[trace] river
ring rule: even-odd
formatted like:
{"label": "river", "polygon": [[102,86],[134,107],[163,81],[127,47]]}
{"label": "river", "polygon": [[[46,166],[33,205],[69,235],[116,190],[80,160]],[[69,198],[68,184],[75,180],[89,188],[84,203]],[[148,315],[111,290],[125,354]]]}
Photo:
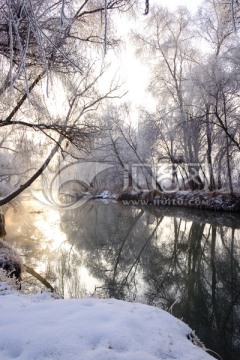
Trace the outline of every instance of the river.
{"label": "river", "polygon": [[[24,263],[39,273],[65,298],[86,296],[109,297],[145,303],[163,308],[184,321],[195,331],[206,347],[216,352],[225,360],[239,360],[240,345],[240,214],[221,213],[206,211],[202,212],[192,209],[141,207],[126,206],[117,202],[105,200],[91,200],[75,210],[66,210],[47,207],[39,202],[27,199],[15,207],[8,210],[6,216],[6,241],[15,247],[21,255]],[[34,278],[27,273],[23,275],[24,292],[40,291],[44,287]]]}

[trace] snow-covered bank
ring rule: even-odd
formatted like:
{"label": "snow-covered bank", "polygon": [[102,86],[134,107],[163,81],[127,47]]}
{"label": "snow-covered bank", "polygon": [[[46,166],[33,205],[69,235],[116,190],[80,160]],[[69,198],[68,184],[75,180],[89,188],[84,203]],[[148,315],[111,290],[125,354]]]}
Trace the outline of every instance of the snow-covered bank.
{"label": "snow-covered bank", "polygon": [[17,252],[6,242],[4,241],[0,238],[0,271],[3,270],[7,274],[12,277],[16,277],[16,279],[20,279],[21,278],[22,266],[22,262],[21,258]]}
{"label": "snow-covered bank", "polygon": [[2,284],[0,288],[0,360],[6,360],[15,358],[19,360],[40,360],[44,359],[75,360],[152,360],[167,359],[190,360],[209,360],[213,358],[201,348],[193,344],[186,336],[192,331],[188,326],[168,313],[157,308],[135,303],[131,303],[110,299],[96,299],[92,298],[64,300],[54,300],[49,294],[25,295],[6,289]]}

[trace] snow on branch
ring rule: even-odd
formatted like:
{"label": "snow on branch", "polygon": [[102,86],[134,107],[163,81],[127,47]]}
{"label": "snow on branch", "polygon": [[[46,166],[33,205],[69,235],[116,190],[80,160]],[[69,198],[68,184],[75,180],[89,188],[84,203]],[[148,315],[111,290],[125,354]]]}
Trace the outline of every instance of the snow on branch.
{"label": "snow on branch", "polygon": [[64,69],[70,66],[76,70],[82,72],[82,68],[78,64],[71,56],[71,49],[66,47],[66,43],[69,33],[71,25],[65,15],[65,0],[62,5],[55,1],[25,0],[0,0],[1,11],[0,14],[0,28],[1,34],[0,53],[9,63],[8,79],[5,83],[5,90],[9,87],[12,91],[14,83],[23,76],[27,93],[29,96],[29,87],[28,85],[30,70],[39,66],[44,69],[47,76],[50,69],[59,70]]}
{"label": "snow on branch", "polygon": [[230,1],[231,9],[231,14],[233,26],[235,32],[237,32],[237,20],[239,20],[239,17],[237,11],[238,13],[239,5],[239,1],[237,0],[232,0]]}

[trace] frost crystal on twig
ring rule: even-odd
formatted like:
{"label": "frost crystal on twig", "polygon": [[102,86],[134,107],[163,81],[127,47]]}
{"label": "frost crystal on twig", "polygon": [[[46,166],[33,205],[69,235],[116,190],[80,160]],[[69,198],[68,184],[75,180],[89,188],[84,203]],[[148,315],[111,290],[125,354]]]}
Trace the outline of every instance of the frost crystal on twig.
{"label": "frost crystal on twig", "polygon": [[[31,0],[6,0],[1,2],[0,22],[1,38],[0,54],[7,60],[9,68],[2,71],[8,71],[8,77],[3,86],[1,92],[9,88],[12,93],[16,81],[20,79],[25,81],[26,92],[29,98],[29,83],[33,67],[43,68],[47,76],[47,84],[50,69],[63,71],[69,65],[82,73],[82,69],[79,66],[63,48],[69,33],[72,24],[66,16],[65,9],[66,0],[62,0],[62,2]],[[62,23],[57,27],[58,21]]]}

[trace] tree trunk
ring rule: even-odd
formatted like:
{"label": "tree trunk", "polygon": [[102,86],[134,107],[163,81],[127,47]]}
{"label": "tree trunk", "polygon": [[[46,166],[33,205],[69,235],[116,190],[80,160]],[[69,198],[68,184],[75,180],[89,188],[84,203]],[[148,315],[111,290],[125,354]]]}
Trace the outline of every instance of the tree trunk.
{"label": "tree trunk", "polygon": [[15,198],[20,194],[34,182],[44,171],[58,150],[59,147],[63,139],[63,136],[61,136],[59,140],[54,147],[47,158],[39,169],[37,170],[33,176],[17,189],[15,190],[5,197],[1,199],[0,200],[0,206],[4,205],[8,203]]}
{"label": "tree trunk", "polygon": [[213,170],[212,161],[212,137],[209,120],[209,107],[207,107],[206,110],[206,127],[207,145],[207,161],[209,169],[209,190],[211,191],[216,189],[216,187]]}
{"label": "tree trunk", "polygon": [[0,213],[0,238],[2,238],[6,235],[5,226],[5,219],[4,214]]}

